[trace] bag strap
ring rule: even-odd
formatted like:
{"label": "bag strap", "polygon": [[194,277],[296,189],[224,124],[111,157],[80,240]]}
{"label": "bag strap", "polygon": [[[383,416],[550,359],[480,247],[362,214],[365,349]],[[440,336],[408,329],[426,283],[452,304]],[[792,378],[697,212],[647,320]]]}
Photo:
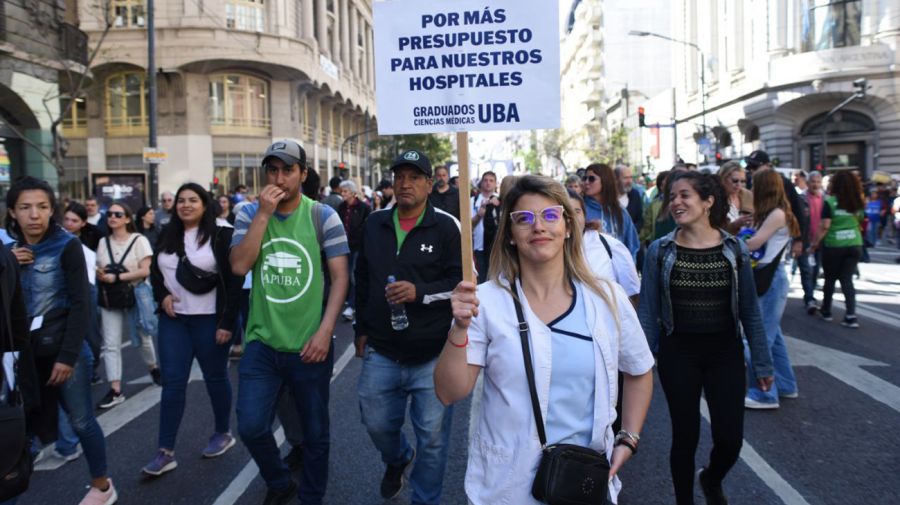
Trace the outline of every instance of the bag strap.
{"label": "bag strap", "polygon": [[[5,324],[9,341],[9,350],[12,354],[13,358],[13,366],[14,386],[9,389],[9,396],[8,400],[13,398],[13,393],[19,391],[19,381],[17,380],[18,372],[18,358],[15,353],[15,341],[11,324],[11,302],[12,292],[8,300],[4,289],[0,288],[0,303],[2,303],[2,308],[5,320]],[[0,387],[2,387],[4,381],[6,381],[5,372],[5,368],[2,362],[2,353],[0,353]],[[6,272],[1,273],[6,275]]]}
{"label": "bag strap", "polygon": [[125,259],[131,250],[136,241],[140,238],[140,234],[136,234],[139,236],[134,237],[128,245],[119,262],[115,262],[112,254],[110,241],[109,236],[105,237],[107,248],[108,255],[110,260],[110,264],[122,266],[124,263]]}
{"label": "bag strap", "polygon": [[[521,342],[524,364],[530,392],[532,406],[539,438],[542,448],[546,447],[547,443],[544,425],[541,412],[535,384],[534,374],[529,343],[529,328],[525,320],[522,307],[516,296],[513,296],[513,299],[518,320],[518,326]],[[515,279],[512,284],[514,290],[515,288]]]}
{"label": "bag strap", "polygon": [[599,230],[598,232],[597,232],[602,243],[607,253],[611,260],[613,257],[612,252],[608,241],[607,240]]}

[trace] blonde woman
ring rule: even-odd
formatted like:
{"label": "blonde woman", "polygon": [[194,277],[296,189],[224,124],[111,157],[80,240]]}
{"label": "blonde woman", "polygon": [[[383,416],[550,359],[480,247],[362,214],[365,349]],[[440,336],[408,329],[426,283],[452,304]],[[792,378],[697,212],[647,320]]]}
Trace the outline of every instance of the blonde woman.
{"label": "blonde woman", "polygon": [[728,200],[728,210],[727,219],[728,223],[724,228],[732,234],[736,234],[741,228],[752,225],[753,220],[753,193],[747,189],[747,173],[738,161],[729,161],[722,165],[718,175],[726,192]]}
{"label": "blonde woman", "polygon": [[[534,378],[548,444],[567,443],[589,447],[606,455],[610,462],[609,501],[616,503],[621,484],[615,476],[636,449],[652,393],[652,358],[635,312],[620,286],[596,278],[584,261],[582,241],[564,185],[549,178],[529,175],[518,178],[504,198],[497,238],[491,257],[490,280],[479,286],[463,280],[451,294],[454,322],[434,373],[436,394],[446,406],[466,397],[473,389],[480,371],[485,373],[482,405],[470,442],[465,489],[470,503],[478,505],[500,503],[537,504],[530,491],[542,453],[525,368],[514,299],[520,301],[534,358]],[[616,416],[617,370],[625,373],[622,432],[615,436],[611,428]]]}

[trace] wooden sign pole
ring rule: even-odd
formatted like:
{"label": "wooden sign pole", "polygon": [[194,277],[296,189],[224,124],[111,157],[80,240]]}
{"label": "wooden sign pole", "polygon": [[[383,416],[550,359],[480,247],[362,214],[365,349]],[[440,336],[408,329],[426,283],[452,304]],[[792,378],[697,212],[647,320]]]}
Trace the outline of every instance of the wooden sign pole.
{"label": "wooden sign pole", "polygon": [[477,282],[474,271],[472,227],[472,207],[470,201],[470,184],[468,150],[468,132],[457,132],[458,172],[458,181],[461,235],[461,248],[463,271],[463,280],[470,282]]}

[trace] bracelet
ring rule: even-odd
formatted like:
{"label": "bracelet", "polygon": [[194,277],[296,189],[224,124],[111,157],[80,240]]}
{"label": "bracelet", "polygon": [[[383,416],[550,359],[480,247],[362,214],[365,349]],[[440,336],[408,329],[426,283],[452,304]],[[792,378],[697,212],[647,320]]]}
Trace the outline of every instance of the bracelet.
{"label": "bracelet", "polygon": [[466,333],[466,338],[464,342],[461,344],[456,344],[450,339],[449,332],[448,335],[447,341],[453,346],[459,348],[463,348],[467,347],[469,339],[468,340],[468,336]]}
{"label": "bracelet", "polygon": [[621,438],[614,443],[614,447],[622,445],[626,447],[631,450],[633,456],[637,453],[637,446],[625,438]]}
{"label": "bracelet", "polygon": [[618,441],[622,439],[628,438],[635,444],[639,443],[640,439],[640,435],[639,434],[622,429],[616,435],[615,440]]}

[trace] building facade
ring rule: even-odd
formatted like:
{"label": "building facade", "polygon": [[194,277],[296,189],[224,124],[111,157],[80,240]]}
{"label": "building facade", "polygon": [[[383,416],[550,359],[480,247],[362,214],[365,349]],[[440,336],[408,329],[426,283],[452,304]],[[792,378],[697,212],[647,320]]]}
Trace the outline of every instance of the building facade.
{"label": "building facade", "polygon": [[[678,138],[679,153],[686,161],[712,161],[717,151],[724,158],[738,158],[757,148],[765,149],[783,167],[812,169],[823,166],[823,146],[827,146],[827,168],[855,168],[868,177],[875,169],[900,174],[900,74],[897,69],[897,51],[900,40],[900,4],[895,0],[850,0],[838,2],[823,0],[681,0],[673,3],[672,37],[699,45],[699,50],[683,44],[673,44],[676,94],[675,115],[679,123]],[[825,121],[829,111],[857,91],[853,81],[866,78],[868,87],[865,99],[855,100]],[[705,129],[707,140],[700,140]]]}
{"label": "building facade", "polygon": [[[344,176],[365,178],[369,160],[363,147],[368,129],[374,138],[376,128],[371,0],[156,0],[155,5],[156,63],[158,107],[158,145],[166,151],[168,159],[159,166],[159,190],[173,190],[187,180],[209,185],[218,180],[218,191],[227,191],[242,183],[256,193],[264,182],[259,158],[274,138],[294,138],[305,147],[309,163],[325,181],[344,167]],[[141,152],[148,143],[147,35],[145,0],[79,0],[79,26],[89,35],[93,48],[111,25],[91,66],[94,81],[67,119],[65,133],[71,144],[67,159],[67,182],[72,182],[71,194],[86,190],[79,181],[95,174],[146,171]]]}
{"label": "building facade", "polygon": [[54,121],[60,120],[60,96],[68,87],[64,80],[79,80],[86,72],[86,35],[76,28],[77,20],[75,1],[49,0],[6,0],[0,3],[0,196],[4,195],[12,179],[25,174],[45,179],[55,185],[59,179],[54,160],[55,146],[52,131]]}
{"label": "building facade", "polygon": [[603,146],[602,128],[604,123],[603,95],[604,91],[603,58],[603,25],[602,2],[598,0],[575,0],[567,11],[561,9],[562,17],[560,58],[561,62],[561,128],[552,141],[559,145],[562,160],[547,159],[544,164],[550,166],[553,172],[558,171],[554,164],[561,161],[566,170],[571,172],[596,160],[592,154],[600,151]]}

